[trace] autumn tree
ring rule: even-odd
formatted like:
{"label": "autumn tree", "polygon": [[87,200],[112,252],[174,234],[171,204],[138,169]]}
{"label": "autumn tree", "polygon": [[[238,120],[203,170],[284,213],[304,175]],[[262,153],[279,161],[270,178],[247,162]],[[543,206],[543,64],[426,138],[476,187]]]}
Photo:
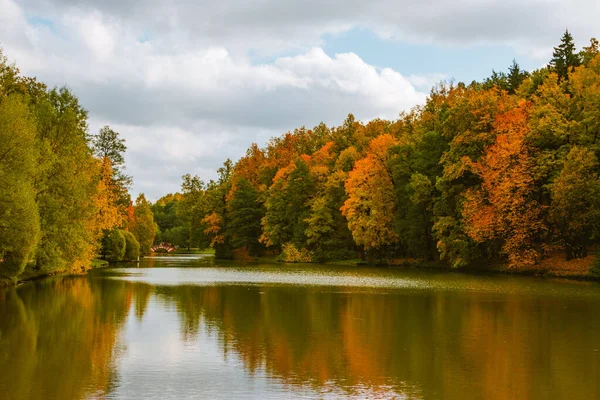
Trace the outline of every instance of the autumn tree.
{"label": "autumn tree", "polygon": [[140,254],[145,255],[149,253],[158,229],[153,217],[150,204],[146,199],[143,193],[138,195],[135,204],[133,216],[133,220],[130,224],[129,230],[133,233],[140,245]]}
{"label": "autumn tree", "polygon": [[180,247],[186,247],[192,243],[188,239],[189,228],[184,226],[184,222],[177,212],[183,197],[181,193],[172,193],[162,197],[151,205],[154,219],[159,229],[155,238],[155,243],[165,242],[173,244]]}
{"label": "autumn tree", "polygon": [[107,234],[104,240],[105,258],[109,259],[112,262],[117,262],[122,261],[125,254],[126,248],[126,240],[122,230],[114,229]]}
{"label": "autumn tree", "polygon": [[[98,181],[96,185],[96,193],[94,197],[95,216],[89,223],[90,230],[97,241],[101,239],[102,248],[107,241],[105,240],[112,230],[122,226],[124,222],[123,210],[119,208],[118,201],[118,192],[112,189],[114,184],[113,175],[112,164],[107,157],[97,161],[99,169],[99,174]],[[101,251],[105,254],[105,248]]]}
{"label": "autumn tree", "polygon": [[120,230],[125,240],[125,250],[123,256],[123,261],[136,261],[139,259],[140,251],[140,244],[133,233],[129,232],[130,231]]}
{"label": "autumn tree", "polygon": [[[203,207],[204,203],[206,188],[206,184],[198,177],[187,174],[182,176],[181,191],[181,198],[176,202],[175,217],[181,221],[181,225],[185,233],[185,245],[189,250],[192,246],[207,247],[208,245],[204,231],[205,228],[202,221],[205,215]],[[176,221],[171,214],[172,219],[170,222],[163,220],[165,231],[168,229],[175,229]],[[165,206],[165,211],[171,207],[172,202]]]}
{"label": "autumn tree", "polygon": [[340,260],[354,257],[354,242],[346,221],[340,211],[347,197],[344,186],[348,174],[344,171],[336,171],[327,175],[318,193],[309,201],[310,207],[308,216],[305,220],[306,224],[305,234],[306,238],[306,247],[312,250],[315,260],[323,261]]}
{"label": "autumn tree", "polygon": [[96,135],[92,136],[92,142],[95,155],[105,163],[109,159],[113,173],[111,189],[117,195],[119,204],[123,207],[129,206],[131,200],[128,191],[132,184],[132,177],[125,173],[125,162],[124,155],[127,149],[125,143],[125,139],[121,138],[119,133],[115,131],[108,126],[103,126]]}
{"label": "autumn tree", "polygon": [[35,198],[35,168],[38,158],[38,151],[36,147],[36,138],[35,123],[21,96],[15,94],[3,97],[0,93],[0,278],[14,279],[21,274],[27,262],[31,261],[40,237],[40,224],[38,208]]}
{"label": "autumn tree", "polygon": [[48,89],[46,85],[33,78],[21,76],[17,68],[8,64],[0,50],[0,260],[0,274],[14,281],[27,267],[32,275],[66,272],[83,272],[91,267],[92,260],[98,253],[102,233],[121,223],[115,208],[115,198],[112,192],[112,161],[107,157],[96,157],[88,135],[87,112],[73,93],[66,88]]}
{"label": "autumn tree", "polygon": [[309,168],[305,159],[299,158],[286,167],[279,170],[272,185],[269,189],[268,196],[265,204],[266,208],[266,214],[262,221],[263,231],[261,242],[268,246],[278,246],[288,242],[293,242],[297,247],[301,247],[305,244],[306,219],[309,214],[309,201],[313,186]]}
{"label": "autumn tree", "polygon": [[572,142],[585,147],[592,148],[597,152],[600,146],[600,54],[596,53],[596,55],[587,62],[585,66],[580,67],[571,75],[570,84],[572,95],[569,102],[563,106],[563,113],[567,118],[571,119],[570,126],[573,138]]}
{"label": "autumn tree", "polygon": [[510,109],[498,115],[493,128],[497,134],[495,143],[488,147],[483,157],[472,165],[472,169],[482,180],[480,188],[469,189],[466,193],[462,210],[465,221],[467,234],[478,243],[496,239],[502,239],[502,251],[507,255],[510,267],[518,267],[532,264],[539,260],[540,255],[535,246],[535,240],[543,227],[540,215],[541,209],[535,198],[535,188],[532,173],[532,158],[525,140],[528,132],[528,119],[530,104],[522,101],[517,108]]}
{"label": "autumn tree", "polygon": [[210,246],[215,249],[215,257],[225,259],[232,258],[232,250],[227,229],[229,218],[227,210],[227,196],[231,191],[233,167],[232,161],[228,159],[224,163],[222,167],[218,169],[218,179],[215,181],[211,180],[207,186],[202,206],[204,218],[201,221],[204,228],[204,232],[210,242]]}
{"label": "autumn tree", "polygon": [[378,249],[383,246],[395,243],[398,239],[393,227],[395,207],[394,196],[394,184],[387,163],[389,159],[388,149],[395,144],[396,140],[389,135],[383,135],[371,141],[369,154],[364,158],[356,162],[354,169],[349,174],[348,179],[345,184],[345,188],[348,198],[340,209],[348,222],[348,226],[356,243],[368,249]]}
{"label": "autumn tree", "polygon": [[593,151],[575,146],[569,153],[560,174],[550,186],[552,201],[549,211],[550,220],[556,232],[559,242],[565,250],[567,260],[574,258],[579,258],[587,256],[587,249],[591,239],[598,235],[598,226],[600,226],[600,179],[598,175],[598,165],[596,156]]}
{"label": "autumn tree", "polygon": [[447,145],[443,137],[433,130],[422,134],[418,141],[394,147],[390,150],[395,156],[390,163],[392,174],[396,183],[395,188],[396,207],[395,220],[395,228],[402,246],[400,250],[406,255],[416,257],[423,257],[429,259],[435,259],[438,255],[432,229],[433,225],[433,207],[438,195],[435,185],[436,178],[442,174],[442,169],[439,161]]}
{"label": "autumn tree", "polygon": [[499,110],[499,103],[508,95],[497,88],[482,91],[475,87],[458,86],[441,86],[433,91],[425,108],[422,120],[423,128],[441,136],[448,146],[440,157],[441,172],[435,181],[435,187],[438,194],[433,205],[433,225],[432,230],[440,258],[455,268],[467,266],[485,260],[487,250],[478,245],[465,231],[461,209],[465,191],[478,185],[480,180],[469,167],[482,157],[485,149],[494,143],[496,135],[493,129],[494,122]]}
{"label": "autumn tree", "polygon": [[36,269],[41,272],[84,271],[90,267],[91,259],[95,256],[98,249],[98,240],[90,223],[96,216],[95,194],[97,190],[98,164],[88,145],[87,124],[87,112],[79,103],[78,99],[66,88],[62,88],[40,93],[34,108],[38,127],[38,145],[40,149],[40,160],[36,182],[36,198],[40,212],[42,236],[36,254]]}
{"label": "autumn tree", "polygon": [[[350,114],[339,126],[300,127],[270,140],[262,150],[254,143],[235,165],[229,161],[220,172],[220,178],[195,191],[198,197],[182,195],[196,214],[194,225],[205,233],[220,257],[231,257],[233,250],[251,246],[256,235],[260,234],[260,242],[275,251],[283,249],[286,259],[297,261],[322,261],[347,257],[354,250],[368,249],[385,259],[402,257],[439,259],[453,267],[473,266],[490,261],[508,261],[511,267],[527,266],[536,262],[558,243],[571,248],[572,257],[584,255],[586,246],[599,241],[595,229],[595,181],[600,169],[591,156],[600,154],[600,59],[596,40],[577,54],[571,36],[567,31],[555,51],[549,67],[526,72],[514,60],[507,72],[495,72],[483,82],[436,84],[424,104],[402,114],[394,121],[376,119],[363,123]],[[262,216],[260,230],[257,222]]]}
{"label": "autumn tree", "polygon": [[589,46],[584,46],[580,53],[580,57],[582,65],[587,65],[595,58],[600,54],[600,42],[595,38],[591,38]]}

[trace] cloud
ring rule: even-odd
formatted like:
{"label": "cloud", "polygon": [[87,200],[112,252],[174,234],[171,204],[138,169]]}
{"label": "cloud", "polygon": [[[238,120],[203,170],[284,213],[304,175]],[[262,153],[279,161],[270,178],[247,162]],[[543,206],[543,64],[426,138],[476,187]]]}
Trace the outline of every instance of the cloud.
{"label": "cloud", "polygon": [[415,87],[424,90],[428,90],[435,85],[443,81],[447,81],[449,77],[445,74],[441,73],[437,73],[433,74],[411,74],[405,78]]}
{"label": "cloud", "polygon": [[[419,92],[399,73],[390,69],[379,70],[367,64],[354,54],[341,54],[331,58],[319,48],[315,48],[298,56],[278,59],[270,66],[256,66],[234,63],[225,51],[208,50],[206,54],[196,57],[183,57],[179,63],[167,58],[147,63],[149,70],[140,73],[138,80],[119,87],[94,83],[82,84],[82,101],[94,111],[94,118],[99,121],[91,124],[94,131],[106,123],[125,135],[129,147],[127,161],[129,173],[134,176],[137,190],[149,192],[154,199],[162,192],[178,190],[181,175],[186,172],[197,173],[206,179],[214,177],[214,171],[226,157],[237,159],[252,141],[263,145],[269,138],[303,125],[315,125],[321,121],[331,124],[340,124],[349,112],[355,112],[358,117],[366,120],[377,117],[395,118],[399,112],[424,101],[425,95]],[[158,71],[151,65],[168,65]]]}
{"label": "cloud", "polygon": [[185,47],[214,45],[226,47],[235,53],[244,53],[250,48],[268,53],[317,46],[324,34],[334,34],[358,27],[369,29],[386,38],[450,45],[467,45],[491,43],[515,46],[528,53],[553,45],[567,26],[577,37],[589,38],[597,33],[597,23],[600,13],[595,0],[575,0],[568,2],[554,0],[426,0],[417,2],[410,0],[347,0],[342,3],[336,0],[295,0],[284,2],[273,0],[250,2],[243,0],[222,0],[218,2],[202,0],[181,0],[175,4],[168,0],[150,0],[142,2],[133,0],[106,0],[101,2],[90,0],[22,0],[21,4],[28,13],[50,15],[57,18],[65,14],[86,14],[97,12],[106,15],[140,32],[151,32],[166,50],[171,49],[176,52]]}
{"label": "cloud", "polygon": [[180,175],[187,172],[198,173],[208,180],[226,157],[238,158],[252,141],[262,144],[270,137],[302,125],[313,126],[322,121],[328,124],[340,124],[350,111],[363,121],[376,117],[395,118],[399,112],[423,102],[430,85],[444,78],[442,74],[416,74],[404,76],[396,70],[370,65],[353,52],[329,56],[322,49],[324,35],[335,34],[357,28],[367,29],[386,39],[451,46],[464,46],[489,43],[508,45],[534,56],[545,57],[567,25],[577,37],[589,37],[593,33],[599,10],[591,0],[567,4],[559,1],[475,0],[460,2],[445,0],[403,1],[381,0],[369,2],[350,0],[343,2],[328,0],[260,1],[223,0],[219,2],[150,0],[143,2],[128,0],[0,0],[0,43],[9,59],[14,60],[25,74],[37,76],[51,85],[69,85],[90,113],[92,132],[107,123],[122,133],[129,146],[127,157],[128,170],[134,177],[136,192],[144,191],[153,199],[178,188]]}
{"label": "cloud", "polygon": [[[240,127],[229,127],[203,122],[198,122],[184,128],[169,126],[142,126],[123,124],[111,124],[112,128],[122,133],[127,139],[126,172],[134,177],[135,193],[144,192],[154,200],[167,193],[179,191],[182,174],[189,173],[197,175],[206,181],[215,177],[215,171],[226,158],[236,159],[245,152],[248,143],[244,139],[246,132],[251,132],[254,138],[263,142],[278,132],[252,129],[248,131]],[[107,122],[92,118],[89,125],[95,132]]]}

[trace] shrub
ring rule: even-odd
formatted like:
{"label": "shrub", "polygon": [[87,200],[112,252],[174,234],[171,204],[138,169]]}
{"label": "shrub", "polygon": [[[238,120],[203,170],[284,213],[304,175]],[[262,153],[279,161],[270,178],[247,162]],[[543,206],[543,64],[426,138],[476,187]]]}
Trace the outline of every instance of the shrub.
{"label": "shrub", "polygon": [[126,247],[126,241],[124,236],[121,230],[112,230],[108,235],[106,239],[106,247],[105,247],[108,257],[111,262],[117,262],[122,260],[125,253]]}
{"label": "shrub", "polygon": [[595,277],[600,278],[600,255],[597,255],[589,271],[591,275]]}
{"label": "shrub", "polygon": [[247,261],[254,260],[255,258],[251,256],[249,251],[247,247],[239,247],[241,248],[233,249],[232,251],[232,255],[233,259],[238,260]]}
{"label": "shrub", "polygon": [[328,250],[316,249],[312,254],[312,262],[326,262],[335,261],[348,260],[356,258],[357,256],[355,251],[350,250],[342,248],[340,249],[335,248]]}
{"label": "shrub", "polygon": [[230,245],[222,243],[216,243],[213,247],[215,251],[215,258],[218,259],[232,259],[233,257],[232,250],[230,246]]}
{"label": "shrub", "polygon": [[124,257],[122,258],[126,261],[134,261],[138,260],[139,256],[140,244],[132,233],[128,231],[122,231],[126,243]]}
{"label": "shrub", "polygon": [[296,247],[293,243],[287,243],[283,245],[281,254],[279,258],[281,261],[288,262],[302,262],[307,263],[312,262],[312,254],[307,249],[303,248],[299,250]]}

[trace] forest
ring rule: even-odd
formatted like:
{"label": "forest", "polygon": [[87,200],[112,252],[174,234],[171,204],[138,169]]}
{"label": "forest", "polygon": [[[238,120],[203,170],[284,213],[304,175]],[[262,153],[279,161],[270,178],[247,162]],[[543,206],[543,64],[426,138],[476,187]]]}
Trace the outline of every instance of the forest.
{"label": "forest", "polygon": [[204,183],[199,176],[184,175],[180,193],[162,198],[152,206],[164,239],[186,246],[213,246],[217,258],[249,259],[266,255],[278,255],[281,261],[316,262],[360,258],[369,262],[393,263],[399,260],[432,260],[454,268],[501,264],[518,271],[559,255],[562,260],[586,259],[600,239],[600,144],[600,60],[598,40],[591,39],[589,45],[577,51],[572,35],[566,31],[547,66],[528,73],[514,61],[507,72],[494,72],[488,79],[468,83],[443,82],[432,88],[425,104],[400,114],[398,120],[357,121],[351,113],[340,126],[319,125],[311,129],[301,127],[269,141],[263,149],[254,143],[236,163],[228,159],[218,171],[218,178]]}
{"label": "forest", "polygon": [[104,258],[112,261],[137,260],[139,256],[149,252],[156,233],[156,225],[153,220],[150,204],[141,193],[133,204],[128,191],[133,180],[124,172],[125,141],[107,125],[96,134],[89,134],[87,112],[68,88],[50,88],[33,78],[22,76],[0,51],[0,286],[10,284],[26,278],[63,273],[81,273],[91,268],[96,258]]}
{"label": "forest", "polygon": [[249,260],[268,255],[287,262],[321,262],[360,259],[365,262],[390,264],[421,259],[457,269],[500,264],[518,271],[559,255],[563,261],[590,260],[600,239],[600,57],[598,40],[591,39],[589,45],[577,51],[572,36],[566,31],[547,66],[527,73],[514,60],[507,72],[493,72],[489,78],[469,83],[442,82],[433,87],[425,103],[399,115],[398,120],[359,121],[350,113],[340,126],[302,127],[270,140],[263,148],[254,143],[236,163],[226,159],[216,178],[207,182],[189,174],[183,176],[180,193],[166,195],[152,204],[141,193],[133,203],[129,192],[133,179],[125,173],[125,140],[108,126],[90,135],[87,112],[68,88],[49,88],[34,78],[26,77],[0,53],[0,280],[14,282],[27,276],[86,271],[96,258],[117,261],[135,260],[151,251],[153,243],[167,242],[187,249],[213,247],[216,258]]}

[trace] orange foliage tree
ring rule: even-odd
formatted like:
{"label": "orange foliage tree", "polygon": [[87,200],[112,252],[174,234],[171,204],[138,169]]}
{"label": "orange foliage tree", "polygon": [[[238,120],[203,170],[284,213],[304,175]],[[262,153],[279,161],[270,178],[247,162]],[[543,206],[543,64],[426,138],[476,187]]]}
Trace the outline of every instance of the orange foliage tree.
{"label": "orange foliage tree", "polygon": [[496,117],[494,128],[497,135],[495,143],[488,147],[482,159],[472,164],[472,169],[482,180],[480,187],[469,189],[465,194],[465,200],[462,210],[468,235],[477,242],[498,239],[503,241],[502,250],[507,256],[511,267],[534,264],[540,256],[534,245],[535,238],[543,228],[540,206],[535,199],[535,187],[532,175],[532,158],[525,140],[528,130],[529,103],[522,101],[518,107],[507,110]]}

